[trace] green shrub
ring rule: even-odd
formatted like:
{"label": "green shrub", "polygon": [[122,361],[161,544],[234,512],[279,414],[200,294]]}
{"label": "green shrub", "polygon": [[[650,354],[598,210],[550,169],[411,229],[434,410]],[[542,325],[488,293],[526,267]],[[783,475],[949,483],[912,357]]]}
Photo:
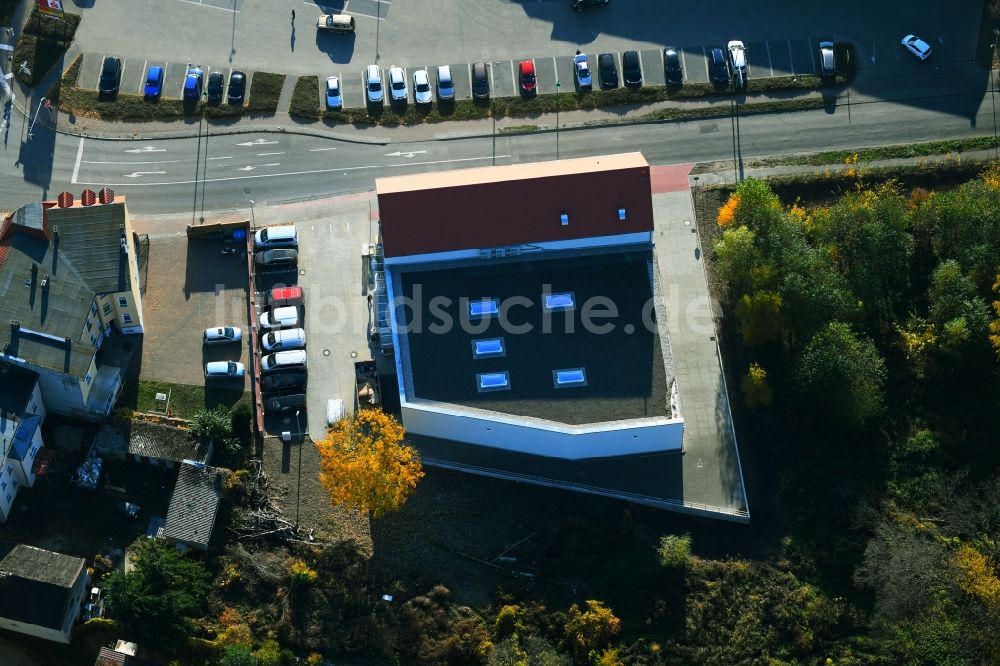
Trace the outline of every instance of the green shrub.
{"label": "green shrub", "polygon": [[523,616],[523,611],[520,606],[516,605],[504,605],[500,610],[496,618],[494,628],[494,632],[497,637],[502,638],[523,630],[523,624],[521,620]]}
{"label": "green shrub", "polygon": [[266,72],[255,72],[252,77],[247,108],[248,112],[252,114],[272,114],[276,112],[280,95],[286,75]]}
{"label": "green shrub", "polygon": [[692,545],[692,540],[690,535],[665,535],[661,537],[659,546],[657,550],[660,560],[662,566],[670,568],[685,568],[689,567],[692,559],[691,549]]}
{"label": "green shrub", "polygon": [[290,115],[310,119],[319,119],[320,115],[319,98],[319,78],[315,76],[304,76],[297,79],[292,95],[289,110]]}

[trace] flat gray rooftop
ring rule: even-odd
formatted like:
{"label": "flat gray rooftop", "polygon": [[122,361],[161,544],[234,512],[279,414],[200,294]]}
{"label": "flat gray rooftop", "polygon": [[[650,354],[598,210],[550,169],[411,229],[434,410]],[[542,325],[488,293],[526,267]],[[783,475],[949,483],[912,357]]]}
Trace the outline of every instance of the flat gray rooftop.
{"label": "flat gray rooftop", "polygon": [[[669,415],[667,374],[653,307],[653,253],[641,248],[633,251],[550,258],[522,257],[515,261],[478,263],[436,270],[413,270],[400,273],[403,296],[411,300],[413,306],[396,310],[410,316],[407,340],[414,397],[503,413],[551,420],[573,425]],[[556,388],[553,371],[584,368],[586,385]],[[482,391],[477,383],[478,374],[507,372],[509,389]],[[568,311],[546,310],[543,294],[572,293],[576,305]],[[482,318],[468,316],[469,302],[496,298],[499,315]],[[476,358],[472,352],[475,340],[503,340],[503,355]],[[604,304],[612,304],[618,313],[612,317],[589,317],[590,312],[604,311]],[[443,321],[442,312],[452,319],[452,326],[435,325]]]}

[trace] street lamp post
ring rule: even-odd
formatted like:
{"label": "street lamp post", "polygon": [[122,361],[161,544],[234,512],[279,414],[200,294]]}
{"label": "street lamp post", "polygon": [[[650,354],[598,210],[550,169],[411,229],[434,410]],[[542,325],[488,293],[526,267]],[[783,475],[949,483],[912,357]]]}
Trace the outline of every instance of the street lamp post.
{"label": "street lamp post", "polygon": [[29,141],[33,139],[33,130],[38,118],[38,116],[43,105],[47,100],[44,96],[40,101],[35,114],[31,124],[28,129],[27,138]]}
{"label": "street lamp post", "polygon": [[556,155],[557,161],[559,158],[559,120],[560,104],[559,89],[561,84],[558,79],[555,84],[556,90],[556,113],[557,117],[556,120]]}
{"label": "street lamp post", "polygon": [[255,222],[254,203],[255,203],[252,199],[248,199],[250,205],[252,222],[251,223],[251,230],[255,232]]}
{"label": "street lamp post", "polygon": [[297,531],[299,525],[301,490],[301,476],[302,450],[304,443],[304,439],[299,420],[300,410],[297,410],[295,414],[296,416],[296,425],[299,437],[298,474],[296,500],[296,515],[295,526]]}

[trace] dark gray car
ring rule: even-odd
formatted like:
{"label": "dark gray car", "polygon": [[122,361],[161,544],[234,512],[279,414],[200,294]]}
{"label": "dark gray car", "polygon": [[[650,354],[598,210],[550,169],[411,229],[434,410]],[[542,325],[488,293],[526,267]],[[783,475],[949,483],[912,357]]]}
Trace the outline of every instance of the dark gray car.
{"label": "dark gray car", "polygon": [[626,51],[622,54],[622,73],[625,86],[633,89],[641,87],[643,82],[641,63],[638,52],[634,50]]}
{"label": "dark gray car", "polygon": [[667,46],[664,50],[663,54],[664,58],[664,72],[667,85],[674,86],[679,86],[683,84],[683,71],[679,53],[676,48]]}
{"label": "dark gray car", "polygon": [[116,95],[119,91],[122,65],[119,58],[112,56],[106,56],[103,62],[99,83],[98,90],[101,95],[110,96]]}
{"label": "dark gray car", "polygon": [[486,64],[482,62],[477,62],[472,65],[472,88],[473,96],[478,99],[487,99],[490,95],[490,84]]}
{"label": "dark gray car", "polygon": [[598,56],[598,72],[601,89],[617,88],[619,84],[617,66],[614,55],[610,53],[603,53]]}
{"label": "dark gray car", "polygon": [[280,413],[300,409],[304,409],[306,404],[306,396],[300,393],[298,394],[292,394],[270,398],[265,401],[264,406],[265,411],[269,413]]}
{"label": "dark gray car", "polygon": [[297,260],[297,253],[296,249],[280,248],[258,252],[255,256],[255,263],[259,266],[282,266],[295,264]]}
{"label": "dark gray car", "polygon": [[724,85],[729,83],[729,70],[726,58],[721,48],[713,48],[710,53],[709,61],[710,65],[710,76],[711,82],[720,85]]}

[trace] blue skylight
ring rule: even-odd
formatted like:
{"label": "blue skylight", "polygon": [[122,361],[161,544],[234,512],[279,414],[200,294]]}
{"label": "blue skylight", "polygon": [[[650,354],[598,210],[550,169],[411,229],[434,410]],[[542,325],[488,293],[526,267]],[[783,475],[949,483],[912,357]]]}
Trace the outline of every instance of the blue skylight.
{"label": "blue skylight", "polygon": [[587,384],[585,368],[579,368],[554,370],[553,373],[554,384],[556,388],[562,388],[584,386]]}
{"label": "blue skylight", "polygon": [[564,292],[562,293],[553,293],[544,295],[544,308],[547,310],[569,310],[575,308],[575,298],[573,292]]}
{"label": "blue skylight", "polygon": [[504,342],[502,338],[492,338],[490,339],[481,339],[473,341],[473,358],[496,357],[504,357],[506,352]]}
{"label": "blue skylight", "polygon": [[510,389],[509,373],[505,371],[501,372],[483,373],[477,374],[477,384],[479,392],[506,390]]}
{"label": "blue skylight", "polygon": [[483,317],[498,314],[498,303],[497,299],[482,299],[480,300],[474,300],[469,302],[469,313],[471,317]]}

